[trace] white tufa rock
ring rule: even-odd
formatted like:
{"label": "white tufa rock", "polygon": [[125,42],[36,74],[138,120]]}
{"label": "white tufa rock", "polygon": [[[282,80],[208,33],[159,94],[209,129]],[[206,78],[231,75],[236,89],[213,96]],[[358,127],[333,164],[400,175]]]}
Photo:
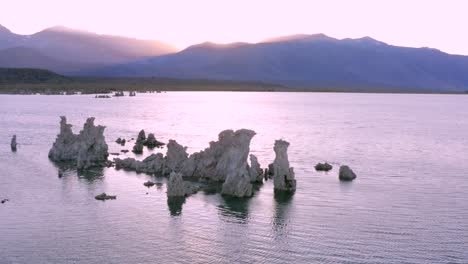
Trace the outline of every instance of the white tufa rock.
{"label": "white tufa rock", "polygon": [[183,197],[188,196],[197,192],[198,191],[198,187],[188,182],[183,181],[182,174],[180,173],[172,172],[169,177],[167,184],[167,196],[170,197]]}
{"label": "white tufa rock", "polygon": [[66,123],[66,117],[61,116],[60,131],[49,153],[49,158],[54,161],[76,161],[78,169],[86,169],[93,166],[104,166],[108,156],[108,147],[105,141],[105,138],[103,134],[105,127],[103,126],[94,126],[94,117],[88,118],[83,128],[78,135],[74,134],[71,129],[72,125]]}
{"label": "white tufa rock", "polygon": [[204,150],[193,154],[189,156],[187,152],[187,148],[179,144],[174,140],[170,140],[167,146],[167,152],[166,157],[162,158],[162,154],[152,154],[161,156],[154,157],[152,163],[137,160],[128,158],[123,160],[114,158],[117,169],[121,168],[143,172],[165,175],[175,172],[179,173],[185,177],[190,177],[201,178],[213,181],[224,182],[222,189],[223,194],[242,197],[252,195],[252,186],[251,181],[261,181],[261,169],[255,156],[251,157],[252,168],[248,167],[247,160],[250,149],[250,143],[255,133],[254,131],[245,129],[235,131],[231,130],[225,130],[220,133],[216,142],[210,142],[210,146]]}
{"label": "white tufa rock", "polygon": [[234,174],[235,175],[247,174],[247,159],[250,149],[249,149],[251,140],[255,134],[255,131],[244,129],[235,131],[231,130],[226,130],[221,132],[218,137],[218,141],[214,142],[210,142],[209,148],[197,153],[192,154],[184,164],[185,173],[192,176],[207,178],[214,181],[225,181],[228,175]]}
{"label": "white tufa rock", "polygon": [[263,182],[263,172],[256,156],[252,154],[250,154],[250,165],[248,169],[249,169],[250,181],[253,182]]}
{"label": "white tufa rock", "polygon": [[179,144],[174,140],[169,140],[168,144],[167,145],[167,151],[165,159],[165,165],[168,172],[179,172],[181,171],[185,161],[188,159],[187,147],[185,147]]}
{"label": "white tufa rock", "polygon": [[274,145],[275,157],[272,168],[273,169],[274,187],[275,190],[284,191],[295,191],[296,187],[296,182],[293,168],[289,166],[289,162],[288,157],[287,150],[290,144],[286,141],[282,140],[276,140]]}
{"label": "white tufa rock", "polygon": [[248,197],[252,196],[253,192],[253,186],[251,183],[251,179],[246,170],[244,173],[234,172],[228,175],[225,182],[223,184],[221,194],[228,195],[238,197]]}

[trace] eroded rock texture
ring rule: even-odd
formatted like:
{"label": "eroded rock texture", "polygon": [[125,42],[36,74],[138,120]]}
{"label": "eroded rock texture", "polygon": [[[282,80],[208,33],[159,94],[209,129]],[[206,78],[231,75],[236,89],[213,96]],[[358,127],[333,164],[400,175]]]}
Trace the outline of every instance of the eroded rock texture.
{"label": "eroded rock texture", "polygon": [[252,154],[250,154],[250,165],[248,169],[249,169],[250,181],[252,182],[256,182],[260,183],[263,182],[263,172],[256,156]]}
{"label": "eroded rock texture", "polygon": [[[202,151],[194,153],[189,156],[187,152],[187,148],[179,144],[174,140],[170,140],[167,146],[167,154],[163,159],[162,154],[154,154],[142,161],[129,158],[123,160],[119,159],[115,159],[117,169],[121,168],[154,174],[168,175],[173,172],[180,173],[182,176],[219,182],[224,182],[222,189],[223,194],[242,197],[252,195],[252,186],[251,182],[261,180],[261,170],[255,155],[251,160],[252,168],[248,166],[247,161],[250,149],[250,143],[255,133],[254,131],[245,129],[235,131],[231,130],[226,130],[221,132],[218,137],[218,141],[210,142],[210,146]],[[154,155],[160,155],[157,157],[155,156],[149,160],[147,160]]]}
{"label": "eroded rock texture", "polygon": [[162,153],[158,153],[156,154],[152,154],[143,160],[141,161],[131,158],[122,159],[116,158],[114,159],[115,163],[116,169],[124,169],[139,172],[139,173],[156,174],[156,175],[164,173],[164,158]]}
{"label": "eroded rock texture", "polygon": [[198,187],[192,183],[184,181],[181,173],[172,172],[169,177],[167,184],[167,196],[170,197],[183,197],[188,196],[197,192],[198,191]]}
{"label": "eroded rock texture", "polygon": [[145,142],[144,141],[144,145],[148,147],[148,148],[152,148],[159,147],[164,145],[164,143],[157,141],[154,134],[153,133],[149,133],[147,138]]}
{"label": "eroded rock texture", "polygon": [[280,191],[295,191],[296,187],[296,182],[293,168],[289,166],[289,162],[288,157],[287,150],[290,144],[286,141],[282,140],[276,140],[274,145],[275,157],[272,167],[274,182],[274,189]]}
{"label": "eroded rock texture", "polygon": [[83,128],[78,135],[74,134],[71,129],[72,125],[67,124],[66,117],[62,116],[60,123],[60,132],[57,137],[57,138],[49,152],[49,158],[54,161],[72,161],[77,163],[77,169],[86,169],[95,166],[104,166],[108,156],[108,147],[103,134],[105,127],[103,126],[94,126],[94,117],[88,118]]}

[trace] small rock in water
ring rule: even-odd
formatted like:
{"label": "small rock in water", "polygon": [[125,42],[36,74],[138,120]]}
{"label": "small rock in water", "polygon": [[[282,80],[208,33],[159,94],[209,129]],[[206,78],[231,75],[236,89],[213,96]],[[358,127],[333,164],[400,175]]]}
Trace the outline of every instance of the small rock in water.
{"label": "small rock in water", "polygon": [[10,200],[8,199],[5,199],[1,200],[2,205],[3,204],[7,202],[8,201]]}
{"label": "small rock in water", "polygon": [[126,153],[130,151],[128,150],[121,150],[122,153]]}
{"label": "small rock in water", "polygon": [[17,149],[17,146],[16,135],[13,135],[12,139],[11,140],[11,149],[14,153]]}
{"label": "small rock in water", "polygon": [[142,144],[137,141],[132,150],[132,152],[134,152],[136,154],[142,154],[143,152],[143,144]]}
{"label": "small rock in water", "polygon": [[101,193],[103,194],[100,194],[96,196],[95,197],[96,200],[103,200],[101,201],[108,200],[115,200],[116,198],[116,196],[114,195],[108,195],[105,193]]}
{"label": "small rock in water", "polygon": [[119,156],[121,154],[119,153],[110,153],[110,155]]}
{"label": "small rock in water", "polygon": [[356,175],[348,166],[344,165],[340,167],[339,172],[339,179],[342,181],[350,181],[354,180],[357,176]]}
{"label": "small rock in water", "polygon": [[118,144],[120,144],[120,145],[124,146],[126,142],[126,140],[119,137],[115,142]]}
{"label": "small rock in water", "polygon": [[326,171],[326,172],[331,170],[334,167],[328,163],[318,163],[315,167],[316,171]]}
{"label": "small rock in water", "polygon": [[143,183],[143,185],[149,188],[150,187],[154,186],[155,184],[155,183],[151,181],[146,181],[148,182]]}
{"label": "small rock in water", "polygon": [[137,142],[141,142],[143,145],[146,140],[146,135],[144,130],[141,130],[138,135],[137,138]]}

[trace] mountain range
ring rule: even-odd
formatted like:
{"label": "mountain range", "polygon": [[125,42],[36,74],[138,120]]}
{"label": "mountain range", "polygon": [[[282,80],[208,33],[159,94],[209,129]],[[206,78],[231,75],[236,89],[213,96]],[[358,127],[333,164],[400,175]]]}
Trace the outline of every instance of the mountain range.
{"label": "mountain range", "polygon": [[106,35],[101,35],[81,30],[72,29],[60,26],[49,28],[31,35],[19,35],[0,25],[0,67],[36,67],[59,71],[63,73],[70,72],[75,72],[80,70],[133,61],[134,60],[171,53],[178,51],[175,47],[160,41],[148,40],[141,40],[125,37]]}
{"label": "mountain range", "polygon": [[432,48],[412,48],[395,46],[367,37],[355,39],[336,39],[323,34],[307,35],[303,34],[273,38],[254,44],[241,42],[228,44],[219,44],[207,42],[191,46],[180,51],[168,44],[157,41],[137,40],[128,38],[102,35],[59,27],[54,27],[29,36],[17,35],[4,28],[0,28],[0,66],[44,68],[70,74],[115,77],[163,77],[185,79],[227,80],[234,81],[257,81],[304,88],[338,88],[372,90],[468,91],[468,56],[452,55]]}

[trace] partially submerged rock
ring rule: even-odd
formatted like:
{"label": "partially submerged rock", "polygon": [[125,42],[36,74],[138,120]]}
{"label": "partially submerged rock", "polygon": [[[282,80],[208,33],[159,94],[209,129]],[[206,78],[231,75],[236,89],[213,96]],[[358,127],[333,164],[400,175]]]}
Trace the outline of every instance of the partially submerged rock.
{"label": "partially submerged rock", "polygon": [[228,176],[222,186],[222,190],[221,193],[225,195],[228,195],[238,197],[248,197],[252,196],[253,192],[253,186],[251,183],[251,179],[248,173],[235,173],[228,175]]}
{"label": "partially submerged rock", "polygon": [[[122,159],[115,159],[116,164],[116,168],[120,168],[153,174],[168,175],[174,172],[180,173],[184,177],[189,177],[197,179],[203,179],[207,181],[223,182],[222,191],[223,194],[241,197],[246,196],[251,196],[253,187],[251,182],[256,181],[262,182],[262,171],[255,156],[251,157],[251,166],[248,166],[247,160],[249,153],[251,140],[255,134],[253,130],[242,129],[237,131],[227,130],[221,132],[218,137],[218,141],[210,142],[210,146],[202,151],[194,153],[189,156],[187,152],[187,148],[179,144],[174,140],[170,140],[167,146],[167,153],[165,158],[160,153],[153,154],[143,161],[138,161],[132,158]],[[143,132],[140,132],[137,142],[143,141]]]}
{"label": "partially submerged rock", "polygon": [[62,116],[60,124],[60,132],[57,137],[57,138],[49,152],[49,158],[54,161],[72,161],[77,163],[77,169],[86,169],[93,166],[104,166],[108,156],[108,147],[105,141],[105,138],[103,134],[105,127],[103,126],[94,126],[94,117],[88,118],[83,128],[78,135],[74,134],[71,129],[72,125],[67,124],[66,117]]}
{"label": "partially submerged rock", "polygon": [[135,171],[140,173],[155,174],[162,174],[164,167],[164,156],[160,153],[152,154],[146,158],[142,161],[135,160],[134,158],[130,158],[122,159],[116,158],[114,159],[115,163],[116,169],[123,169]]}
{"label": "partially submerged rock", "polygon": [[218,141],[214,142],[210,142],[209,148],[191,155],[187,161],[185,161],[184,172],[188,174],[183,176],[191,176],[208,178],[213,181],[225,181],[228,175],[238,176],[242,174],[247,174],[247,159],[250,149],[250,143],[255,133],[254,131],[245,129],[235,131],[231,130],[226,130],[221,132],[218,137]]}
{"label": "partially submerged rock", "polygon": [[17,149],[17,142],[16,135],[13,135],[12,139],[11,140],[11,149],[14,153]]}
{"label": "partially submerged rock", "polygon": [[143,149],[144,145],[140,142],[137,141],[134,146],[132,150],[133,153],[137,154],[141,154],[143,153]]}
{"label": "partially submerged rock", "polygon": [[326,172],[330,171],[333,167],[332,165],[326,162],[324,163],[319,163],[316,165],[315,166],[316,171],[326,171]]}
{"label": "partially submerged rock", "polygon": [[108,200],[115,200],[116,198],[116,196],[114,195],[108,195],[105,193],[101,193],[103,194],[100,194],[96,196],[95,197],[96,200],[103,200],[101,201]]}
{"label": "partially submerged rock", "polygon": [[122,91],[117,91],[119,92],[115,92],[114,95],[115,97],[119,97],[124,96],[124,92]]}
{"label": "partially submerged rock", "polygon": [[9,201],[9,199],[2,199],[1,202],[0,200],[1,204],[3,204]]}
{"label": "partially submerged rock", "polygon": [[126,140],[119,137],[116,141],[116,143],[121,145],[124,146],[126,142]]}
{"label": "partially submerged rock", "polygon": [[197,192],[198,191],[198,187],[193,184],[189,182],[184,181],[181,173],[178,173],[172,172],[169,177],[167,184],[167,196],[170,197],[183,197],[188,196]]}
{"label": "partially submerged rock", "polygon": [[354,180],[357,176],[356,175],[348,166],[344,165],[340,167],[339,172],[339,179],[342,181],[350,181]]}
{"label": "partially submerged rock", "polygon": [[289,167],[289,162],[288,157],[287,150],[290,144],[286,141],[282,140],[276,140],[274,147],[275,155],[275,159],[272,166],[274,182],[274,189],[280,191],[295,191],[296,187],[296,183],[294,171],[292,167]]}
{"label": "partially submerged rock", "polygon": [[101,98],[99,99],[104,98],[112,98],[108,95],[95,95],[95,98]]}
{"label": "partially submerged rock", "polygon": [[149,133],[147,138],[144,142],[143,144],[149,148],[159,147],[164,145],[164,143],[157,141],[153,133]]}
{"label": "partially submerged rock", "polygon": [[144,144],[146,140],[146,135],[144,130],[141,130],[138,135],[137,138],[137,142],[142,142],[140,143]]}
{"label": "partially submerged rock", "polygon": [[143,185],[149,188],[150,187],[154,186],[155,184],[155,183],[151,181],[146,181],[148,182],[143,183]]}
{"label": "partially submerged rock", "polygon": [[102,193],[100,194],[95,196],[94,198],[97,200],[105,201],[106,200],[113,200],[117,199],[117,196],[115,195],[107,195],[106,193]]}

